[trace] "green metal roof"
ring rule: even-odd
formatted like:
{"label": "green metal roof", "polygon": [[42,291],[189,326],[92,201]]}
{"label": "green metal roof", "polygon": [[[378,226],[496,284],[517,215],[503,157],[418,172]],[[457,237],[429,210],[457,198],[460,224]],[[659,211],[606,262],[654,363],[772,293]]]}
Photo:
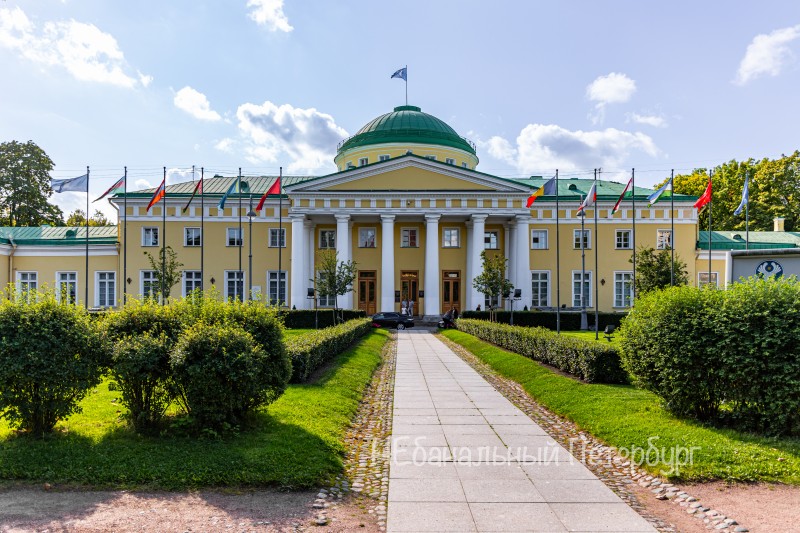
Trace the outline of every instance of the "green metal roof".
{"label": "green metal roof", "polygon": [[[749,231],[749,250],[792,248],[800,248],[800,232],[751,231]],[[745,250],[747,236],[745,231],[711,231],[711,250]],[[697,249],[704,250],[709,250],[709,231],[699,231]]]}
{"label": "green metal roof", "polygon": [[[83,246],[86,242],[86,227],[61,227],[42,226],[40,227],[0,227],[0,244],[62,246]],[[99,226],[97,227],[89,227],[89,244],[115,244],[118,239],[117,226]]]}
{"label": "green metal roof", "polygon": [[[560,178],[558,182],[558,191],[559,201],[578,201],[587,194],[594,182],[594,178]],[[598,180],[597,195],[598,201],[616,201],[622,193],[627,183],[622,183]],[[553,177],[532,176],[528,178],[519,178],[513,180],[531,188],[532,193],[549,181]],[[655,190],[636,186],[635,191],[635,202],[642,202],[641,207],[647,207],[646,200]],[[674,194],[674,200],[681,202],[693,202],[697,200],[697,196]],[[659,207],[667,206],[670,201],[669,193],[665,193],[655,205]],[[555,201],[555,195],[541,196],[540,200]],[[626,196],[625,201],[630,201],[630,196]]]}
{"label": "green metal roof", "polygon": [[393,112],[382,115],[369,122],[364,126],[353,136],[341,142],[337,148],[337,154],[356,147],[387,143],[416,143],[446,146],[462,150],[472,154],[477,154],[473,143],[457,134],[450,126],[443,121],[429,114],[422,112],[420,107],[406,105],[396,107]]}

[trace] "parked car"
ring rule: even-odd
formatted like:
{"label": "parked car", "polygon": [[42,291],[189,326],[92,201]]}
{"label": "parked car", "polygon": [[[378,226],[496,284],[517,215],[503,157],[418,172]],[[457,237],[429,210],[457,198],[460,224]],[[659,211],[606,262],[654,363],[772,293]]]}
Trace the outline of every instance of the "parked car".
{"label": "parked car", "polygon": [[382,313],[378,313],[372,316],[372,322],[374,327],[381,327],[394,328],[401,330],[408,328],[413,327],[414,323],[413,319],[409,316],[394,312],[386,312]]}

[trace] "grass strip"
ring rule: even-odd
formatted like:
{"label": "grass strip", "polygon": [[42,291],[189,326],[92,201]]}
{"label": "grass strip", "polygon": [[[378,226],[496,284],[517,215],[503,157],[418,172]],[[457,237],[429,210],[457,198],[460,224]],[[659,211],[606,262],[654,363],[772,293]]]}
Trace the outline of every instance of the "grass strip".
{"label": "grass strip", "polygon": [[[682,481],[724,480],[746,482],[775,482],[800,485],[800,441],[796,439],[765,438],[731,430],[709,427],[694,421],[677,418],[664,409],[655,394],[626,385],[587,384],[559,374],[532,360],[497,347],[460,331],[446,330],[441,334],[464,347],[502,376],[520,384],[531,397],[552,411],[569,419],[588,432],[617,448],[632,452],[635,458],[642,457],[646,460],[641,466],[652,473]],[[680,449],[689,451],[693,447],[691,462],[674,471],[675,463],[682,462],[689,456],[677,454]]]}
{"label": "grass strip", "polygon": [[288,489],[310,488],[330,480],[342,470],[345,432],[358,407],[362,395],[381,359],[381,352],[389,337],[385,331],[375,330],[333,360],[329,368],[314,382],[290,386],[282,397],[255,415],[251,429],[220,438],[177,437],[173,436],[145,437],[134,434],[120,417],[119,392],[110,391],[106,380],[82,402],[83,412],[57,424],[55,434],[40,440],[15,435],[4,422],[0,420],[0,479],[80,485],[102,488],[142,488],[176,490],[214,486],[244,487],[277,486]]}

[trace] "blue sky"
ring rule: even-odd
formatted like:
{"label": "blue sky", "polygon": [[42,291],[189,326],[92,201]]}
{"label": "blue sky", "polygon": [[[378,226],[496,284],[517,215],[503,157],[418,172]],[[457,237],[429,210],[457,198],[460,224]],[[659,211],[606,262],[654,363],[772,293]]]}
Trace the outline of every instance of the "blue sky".
{"label": "blue sky", "polygon": [[[681,172],[734,159],[776,157],[800,148],[800,2],[675,2],[414,1],[398,2],[307,0],[143,0],[135,3],[100,0],[2,0],[0,4],[0,140],[34,140],[56,163],[54,177],[77,176],[92,166],[92,195],[110,186],[128,165],[130,188],[157,184],[166,165],[172,182],[190,179],[192,164],[217,173],[274,174],[281,165],[288,174],[332,173],[336,143],[371,119],[404,103],[404,82],[389,75],[407,63],[409,102],[444,120],[478,145],[479,170],[507,177],[552,174],[557,167],[566,175],[583,175],[600,166],[606,178],[621,180],[636,166],[637,184],[650,185],[664,178],[672,167]],[[66,212],[85,204],[83,194],[66,193],[53,198]]]}

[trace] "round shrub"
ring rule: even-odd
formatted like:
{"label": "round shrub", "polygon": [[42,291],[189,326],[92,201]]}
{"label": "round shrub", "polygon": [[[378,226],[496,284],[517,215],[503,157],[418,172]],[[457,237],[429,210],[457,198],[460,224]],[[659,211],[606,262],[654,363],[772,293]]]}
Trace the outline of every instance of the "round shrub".
{"label": "round shrub", "polygon": [[715,416],[725,395],[725,384],[719,363],[719,343],[720,337],[716,315],[725,291],[702,289],[684,286],[651,292],[641,297],[624,321],[620,334],[621,355],[624,367],[632,376],[636,384],[659,395],[665,402],[666,407],[675,414],[692,416],[702,420],[709,420]]}
{"label": "round shrub", "polygon": [[0,415],[14,426],[38,436],[51,431],[57,421],[79,411],[78,403],[101,379],[104,362],[107,358],[106,345],[84,309],[74,305],[58,303],[53,294],[38,294],[36,302],[30,303],[21,300],[0,302]]}
{"label": "round shrub", "polygon": [[270,374],[273,366],[267,353],[257,344],[252,335],[238,327],[230,325],[214,325],[199,321],[184,332],[173,349],[170,359],[179,399],[200,428],[223,429],[227,426],[236,426],[244,422],[246,415],[256,407],[268,404],[278,398],[285,388],[269,386],[274,379]]}
{"label": "round shrub", "polygon": [[157,429],[172,399],[172,391],[170,375],[168,341],[165,333],[161,332],[157,337],[148,333],[125,337],[115,343],[112,352],[112,374],[122,395],[122,403],[129,411],[129,420],[138,432],[149,432]]}
{"label": "round shrub", "polygon": [[177,340],[184,326],[181,314],[173,305],[162,305],[149,299],[142,300],[132,299],[119,311],[109,312],[103,321],[105,329],[110,340],[115,342],[127,337],[148,333],[158,338],[163,332],[169,347]]}

